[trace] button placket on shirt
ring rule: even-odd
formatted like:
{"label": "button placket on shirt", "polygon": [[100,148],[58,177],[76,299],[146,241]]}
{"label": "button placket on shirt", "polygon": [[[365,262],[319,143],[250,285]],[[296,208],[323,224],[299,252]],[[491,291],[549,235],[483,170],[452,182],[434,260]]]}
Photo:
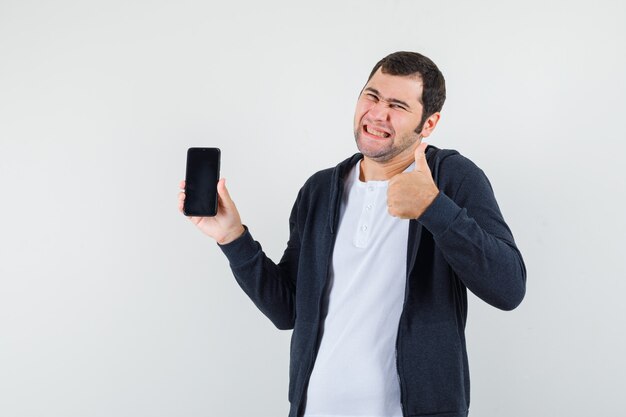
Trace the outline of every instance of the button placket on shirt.
{"label": "button placket on shirt", "polygon": [[362,248],[366,247],[369,241],[371,231],[374,219],[374,206],[379,192],[381,188],[369,183],[366,188],[365,197],[363,201],[363,208],[359,220],[354,242],[356,246]]}

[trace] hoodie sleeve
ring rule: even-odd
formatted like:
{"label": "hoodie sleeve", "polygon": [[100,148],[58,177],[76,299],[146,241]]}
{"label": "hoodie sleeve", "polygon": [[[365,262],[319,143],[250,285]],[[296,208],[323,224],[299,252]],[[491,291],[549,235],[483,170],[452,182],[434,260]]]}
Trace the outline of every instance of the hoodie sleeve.
{"label": "hoodie sleeve", "polygon": [[264,252],[259,242],[254,240],[247,227],[243,235],[234,241],[224,245],[218,245],[229,261],[231,269],[239,285],[255,304],[272,322],[279,330],[293,329],[295,320],[295,289],[300,243],[297,221],[296,221],[299,196],[293,207],[290,218],[290,235],[287,247],[279,263],[274,263]]}
{"label": "hoodie sleeve", "polygon": [[432,203],[418,220],[432,234],[436,244],[455,273],[465,286],[477,296],[493,306],[503,310],[512,310],[520,304],[525,294],[526,280],[526,269],[520,252],[516,246],[511,232],[504,220],[497,203],[490,183],[482,170],[468,160],[460,156],[449,159],[461,162],[448,167],[461,180],[452,187],[444,187]]}

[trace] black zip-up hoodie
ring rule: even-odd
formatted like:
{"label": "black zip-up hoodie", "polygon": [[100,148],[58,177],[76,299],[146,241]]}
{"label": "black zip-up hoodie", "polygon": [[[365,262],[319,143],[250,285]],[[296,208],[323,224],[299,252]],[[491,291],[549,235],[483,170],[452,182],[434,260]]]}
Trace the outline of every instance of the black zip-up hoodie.
{"label": "black zip-up hoodie", "polygon": [[[440,191],[434,201],[419,218],[409,222],[406,290],[396,343],[396,357],[403,417],[466,417],[469,409],[470,387],[468,364],[464,332],[467,314],[467,289],[488,303],[502,310],[511,310],[521,303],[525,293],[526,268],[512,235],[501,214],[488,179],[476,165],[455,151],[438,149],[430,145],[426,150],[426,157],[434,179]],[[327,303],[327,284],[338,222],[338,217],[345,176],[363,155],[355,154],[335,167],[313,174],[300,190],[290,216],[290,235],[286,249],[278,265],[268,258],[248,230],[238,239],[221,247],[228,259],[236,280],[260,310],[280,329],[293,329],[291,342],[288,398],[291,404],[289,417],[302,417],[306,404],[306,391],[322,336]]]}

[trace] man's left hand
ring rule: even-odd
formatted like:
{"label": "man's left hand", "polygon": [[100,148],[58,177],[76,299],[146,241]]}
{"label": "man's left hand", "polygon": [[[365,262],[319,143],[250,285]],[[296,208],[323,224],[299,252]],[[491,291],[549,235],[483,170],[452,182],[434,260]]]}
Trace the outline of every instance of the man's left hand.
{"label": "man's left hand", "polygon": [[404,219],[415,219],[419,218],[435,199],[439,191],[433,179],[425,157],[425,150],[428,144],[423,142],[417,148],[415,152],[415,169],[411,172],[400,173],[391,178],[388,185],[387,197],[388,211],[392,216]]}

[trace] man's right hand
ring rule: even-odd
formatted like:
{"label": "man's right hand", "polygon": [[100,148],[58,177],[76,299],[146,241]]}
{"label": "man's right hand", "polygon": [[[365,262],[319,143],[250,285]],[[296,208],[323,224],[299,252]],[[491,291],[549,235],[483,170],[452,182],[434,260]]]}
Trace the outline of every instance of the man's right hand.
{"label": "man's right hand", "polygon": [[[219,180],[217,187],[218,195],[218,206],[217,215],[212,217],[205,217],[189,216],[188,218],[205,234],[215,239],[219,245],[223,245],[232,242],[243,234],[245,230],[242,224],[239,213],[226,188],[224,178]],[[185,197],[185,181],[181,181],[180,186],[181,190],[178,197],[179,205],[179,210],[182,214]]]}

